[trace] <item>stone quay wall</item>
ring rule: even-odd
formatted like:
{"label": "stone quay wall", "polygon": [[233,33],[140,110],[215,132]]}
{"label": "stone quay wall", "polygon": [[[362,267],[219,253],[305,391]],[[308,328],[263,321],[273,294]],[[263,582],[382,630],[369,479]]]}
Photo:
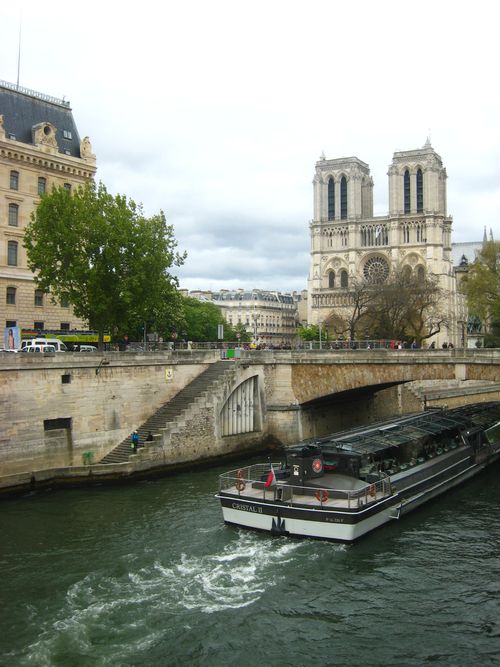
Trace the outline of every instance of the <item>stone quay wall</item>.
{"label": "stone quay wall", "polygon": [[98,460],[114,447],[164,403],[219,358],[219,351],[198,351],[149,353],[145,355],[124,353],[68,353],[36,355],[4,354],[0,356],[0,421],[2,425],[0,436],[0,476],[28,470],[81,465],[84,452],[92,452],[94,460]]}

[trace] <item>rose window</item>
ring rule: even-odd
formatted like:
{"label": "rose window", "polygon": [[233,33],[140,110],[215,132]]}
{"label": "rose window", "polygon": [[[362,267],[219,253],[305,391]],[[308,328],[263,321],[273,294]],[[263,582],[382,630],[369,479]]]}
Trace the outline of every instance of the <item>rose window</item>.
{"label": "rose window", "polygon": [[379,284],[384,282],[387,278],[389,273],[389,269],[387,261],[382,256],[378,256],[369,258],[365,265],[363,271],[366,281],[372,284]]}

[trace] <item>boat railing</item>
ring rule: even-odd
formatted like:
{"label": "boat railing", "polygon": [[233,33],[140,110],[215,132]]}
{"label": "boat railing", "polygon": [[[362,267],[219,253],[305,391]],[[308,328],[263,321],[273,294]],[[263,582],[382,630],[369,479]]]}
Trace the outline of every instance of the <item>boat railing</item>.
{"label": "boat railing", "polygon": [[256,464],[232,470],[222,474],[219,478],[219,491],[232,493],[237,492],[239,496],[249,496],[265,500],[278,501],[291,505],[317,504],[321,507],[341,506],[350,509],[357,509],[367,504],[389,496],[393,493],[389,476],[382,473],[382,478],[375,482],[356,489],[348,489],[290,484],[289,479],[280,480],[280,473],[283,469],[280,463],[272,463],[276,478],[276,482],[266,486],[266,480],[270,470],[270,464]]}

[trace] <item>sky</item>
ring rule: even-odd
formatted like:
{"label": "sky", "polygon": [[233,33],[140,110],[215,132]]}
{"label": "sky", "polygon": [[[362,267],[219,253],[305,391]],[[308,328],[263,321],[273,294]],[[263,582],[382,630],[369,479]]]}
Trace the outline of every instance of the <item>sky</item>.
{"label": "sky", "polygon": [[369,164],[374,182],[374,214],[388,213],[388,168],[395,151],[422,148],[428,136],[448,171],[448,214],[453,217],[452,242],[481,241],[485,228],[500,240],[500,105],[498,24],[500,7],[495,1],[425,0],[415,3],[387,0],[252,0],[171,0],[134,2],[127,0],[80,0],[12,3],[2,0],[0,31],[0,79],[19,85],[70,101],[80,138],[89,135],[97,160],[97,178],[114,194],[121,193],[143,204],[147,216],[162,210],[173,227],[179,250],[188,254],[184,266],[174,269],[182,288],[208,290],[257,288],[290,292],[307,288],[315,163],[323,152],[328,159],[355,156]]}

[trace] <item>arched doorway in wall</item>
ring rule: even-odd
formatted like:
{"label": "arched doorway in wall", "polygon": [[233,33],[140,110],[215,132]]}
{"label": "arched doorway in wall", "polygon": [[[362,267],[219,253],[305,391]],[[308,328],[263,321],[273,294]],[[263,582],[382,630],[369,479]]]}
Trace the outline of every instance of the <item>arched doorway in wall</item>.
{"label": "arched doorway in wall", "polygon": [[226,401],[220,413],[219,419],[220,423],[220,429],[222,437],[258,431],[262,428],[259,396],[258,389],[258,375],[249,378],[236,387]]}

